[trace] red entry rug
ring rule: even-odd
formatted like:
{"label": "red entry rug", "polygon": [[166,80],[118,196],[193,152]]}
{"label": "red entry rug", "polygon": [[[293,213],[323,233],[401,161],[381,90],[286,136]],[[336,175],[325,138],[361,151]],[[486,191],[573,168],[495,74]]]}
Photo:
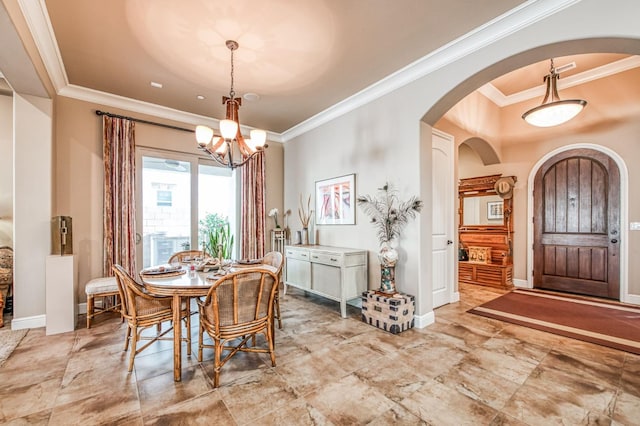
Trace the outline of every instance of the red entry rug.
{"label": "red entry rug", "polygon": [[613,348],[633,353],[640,354],[640,307],[578,298],[532,291],[515,290],[468,311],[475,314],[508,322]]}

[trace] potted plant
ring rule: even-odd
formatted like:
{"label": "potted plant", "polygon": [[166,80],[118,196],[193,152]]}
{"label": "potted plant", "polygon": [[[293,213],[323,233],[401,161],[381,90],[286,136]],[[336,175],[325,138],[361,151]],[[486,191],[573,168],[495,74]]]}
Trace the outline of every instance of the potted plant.
{"label": "potted plant", "polygon": [[280,226],[278,222],[278,214],[279,212],[277,208],[273,208],[269,211],[268,215],[269,217],[273,217],[275,222],[275,227],[276,229],[280,229]]}
{"label": "potted plant", "polygon": [[423,207],[423,202],[415,196],[410,197],[407,201],[401,202],[397,196],[397,192],[388,182],[379,190],[379,197],[366,195],[357,197],[357,203],[371,219],[371,223],[375,225],[380,245],[379,259],[381,264],[381,291],[387,293],[395,293],[395,266],[398,259],[398,254],[395,247],[403,229],[408,223],[410,219],[414,219]]}

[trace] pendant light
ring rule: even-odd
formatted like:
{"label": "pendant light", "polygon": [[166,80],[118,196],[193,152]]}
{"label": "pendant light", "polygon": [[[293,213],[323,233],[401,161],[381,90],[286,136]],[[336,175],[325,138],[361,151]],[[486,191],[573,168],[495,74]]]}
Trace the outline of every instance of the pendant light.
{"label": "pendant light", "polygon": [[551,59],[550,73],[543,78],[546,85],[546,93],[541,105],[530,110],[524,113],[521,117],[529,124],[539,127],[550,127],[562,124],[570,120],[580,113],[587,103],[585,100],[578,99],[560,100],[557,90],[557,81],[560,75],[556,73],[553,59]]}
{"label": "pendant light", "polygon": [[[241,105],[241,99],[235,96],[234,85],[234,51],[238,49],[239,45],[235,40],[226,40],[226,46],[231,52],[231,85],[229,96],[223,96],[222,102],[226,107],[226,119],[219,122],[220,135],[216,135],[214,130],[207,126],[201,125],[197,126],[195,132],[199,148],[205,152],[218,163],[233,170],[237,167],[244,165],[259,152],[265,149],[266,134],[265,130],[255,129],[251,130],[249,139],[245,139],[240,130],[238,112]],[[234,153],[239,153],[241,157],[234,161]]]}

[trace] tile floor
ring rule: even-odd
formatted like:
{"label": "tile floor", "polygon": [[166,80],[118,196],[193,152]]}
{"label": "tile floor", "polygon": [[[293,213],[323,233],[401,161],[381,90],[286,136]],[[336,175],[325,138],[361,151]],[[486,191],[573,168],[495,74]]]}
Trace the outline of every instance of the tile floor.
{"label": "tile floor", "polygon": [[116,317],[103,319],[92,328],[46,337],[43,329],[32,329],[0,370],[0,424],[92,425],[97,424],[139,425],[168,424],[265,425],[401,425],[548,425],[552,424],[617,425],[640,425],[640,356],[614,350],[469,314],[465,310],[501,294],[495,289],[461,285],[461,301],[436,309],[436,323],[424,329],[412,329],[395,336],[361,322],[359,309],[349,307],[349,319],[340,319],[338,304],[291,289],[282,299],[284,329],[277,332],[277,367],[271,367],[267,356],[241,353],[222,369],[220,389],[213,389],[211,352],[202,364],[196,361],[196,338],[192,357],[183,357],[182,383],[173,382],[171,341],[155,344],[137,356],[133,373],[127,373],[127,354],[122,351],[124,327]]}

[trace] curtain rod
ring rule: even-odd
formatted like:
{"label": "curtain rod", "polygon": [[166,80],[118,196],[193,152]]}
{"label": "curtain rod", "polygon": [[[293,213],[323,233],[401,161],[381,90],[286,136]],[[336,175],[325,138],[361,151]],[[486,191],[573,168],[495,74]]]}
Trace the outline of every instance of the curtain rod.
{"label": "curtain rod", "polygon": [[194,130],[184,128],[176,126],[169,125],[136,118],[132,117],[124,116],[102,111],[96,109],[96,115],[101,116],[105,115],[109,117],[125,119],[140,123],[153,125],[167,128],[182,131],[193,133]]}

